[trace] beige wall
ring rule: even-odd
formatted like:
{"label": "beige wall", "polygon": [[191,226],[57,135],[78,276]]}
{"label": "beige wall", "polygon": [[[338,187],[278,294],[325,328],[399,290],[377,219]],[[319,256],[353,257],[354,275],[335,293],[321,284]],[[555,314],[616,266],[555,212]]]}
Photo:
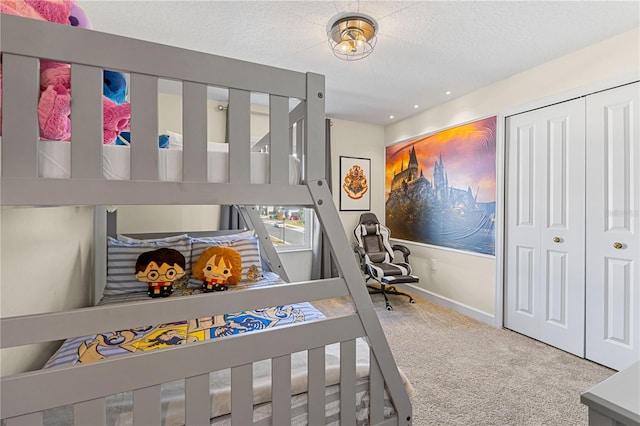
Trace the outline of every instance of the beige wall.
{"label": "beige wall", "polygon": [[[174,94],[159,93],[158,98],[158,129],[161,134],[168,130],[178,133],[182,133],[182,97]],[[225,142],[226,112],[219,110],[218,105],[226,107],[227,103],[222,101],[208,100],[207,105],[207,110],[208,142]],[[266,134],[269,128],[268,117],[264,112],[268,112],[268,108],[260,105],[252,105],[250,138],[254,143]]]}
{"label": "beige wall", "polygon": [[219,222],[219,207],[206,205],[181,206],[175,205],[165,206],[117,206],[117,232],[121,234],[136,233],[169,232],[206,231],[217,229]]}
{"label": "beige wall", "polygon": [[[89,284],[93,281],[92,268],[92,249],[93,207],[20,208],[4,207],[0,211],[1,248],[0,253],[0,317],[5,317],[68,310],[89,305]],[[58,346],[53,343],[0,350],[0,369],[2,375],[41,367]]]}
{"label": "beige wall", "polygon": [[[385,127],[385,145],[391,144],[483,117],[513,112],[523,105],[532,107],[553,97],[557,101],[570,94],[574,95],[582,89],[627,81],[640,76],[640,27],[496,83],[389,126]],[[417,244],[410,244],[414,268],[421,278],[420,287],[436,295],[485,314],[489,317],[494,315],[495,309],[496,272],[496,261],[490,257],[465,254]],[[436,271],[431,270],[430,263],[433,258],[436,263]],[[502,123],[498,123],[498,134],[500,135]],[[504,141],[498,140],[499,149]]]}
{"label": "beige wall", "polygon": [[[358,157],[371,159],[370,193],[371,201],[371,212],[377,215],[380,220],[384,221],[384,130],[382,126],[332,119],[331,135],[332,141],[331,145],[332,179],[332,188],[333,198],[337,209],[340,205],[339,196],[343,176],[340,176],[340,156]],[[357,211],[339,211],[340,217],[349,241],[353,243],[353,230],[357,225],[361,212]]]}

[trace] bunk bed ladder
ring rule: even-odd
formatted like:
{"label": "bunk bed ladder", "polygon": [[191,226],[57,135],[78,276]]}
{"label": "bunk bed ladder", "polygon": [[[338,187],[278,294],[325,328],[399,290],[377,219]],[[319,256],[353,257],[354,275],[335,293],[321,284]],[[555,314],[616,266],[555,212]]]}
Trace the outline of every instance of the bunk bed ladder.
{"label": "bunk bed ladder", "polygon": [[[393,402],[399,425],[410,425],[412,421],[412,408],[389,346],[352,252],[326,180],[326,157],[324,120],[310,120],[309,117],[324,117],[324,76],[307,72],[307,99],[302,104],[307,118],[302,129],[298,125],[296,139],[298,143],[303,137],[306,150],[303,156],[305,183],[308,188],[313,201],[313,207],[335,260],[340,276],[344,278],[356,313],[359,317],[371,349],[370,360],[370,413],[369,424],[389,424],[384,418],[384,389],[387,390]],[[348,372],[355,363],[355,350],[354,341],[341,342],[341,385],[341,406],[341,423],[349,423],[356,415],[349,407],[355,407],[355,377],[351,377]],[[278,273],[286,281],[290,281],[255,206],[237,206],[246,224],[253,227],[262,242],[260,246],[273,271]],[[314,365],[311,361],[324,354],[323,347],[309,351],[309,374],[311,378]],[[324,412],[316,412],[309,406],[309,419],[324,419]],[[310,382],[309,392],[314,392]],[[276,138],[271,138],[270,143],[274,143]]]}
{"label": "bunk bed ladder", "polygon": [[[355,310],[361,321],[368,342],[371,348],[371,374],[373,379],[380,382],[375,392],[369,396],[379,398],[370,400],[371,413],[370,424],[378,424],[385,423],[380,409],[374,406],[383,406],[381,386],[383,380],[395,407],[398,425],[408,425],[412,424],[412,408],[394,359],[369,295],[362,275],[354,257],[326,179],[326,161],[331,161],[325,153],[326,145],[324,116],[325,106],[324,95],[325,81],[324,76],[308,72],[306,89],[304,138],[307,151],[305,155],[305,181],[313,201],[314,209],[332,253],[340,276],[344,278]],[[373,385],[370,389],[376,389]]]}
{"label": "bunk bed ladder", "polygon": [[[344,278],[355,309],[360,319],[366,335],[376,365],[371,367],[371,373],[377,381],[377,368],[382,373],[387,390],[393,402],[398,418],[398,424],[412,424],[412,413],[411,404],[398,371],[391,351],[365,285],[364,281],[352,252],[330,192],[326,180],[322,179],[306,183],[309,189],[315,205],[315,212],[321,224],[334,257],[340,276]],[[371,407],[378,405],[372,400]]]}
{"label": "bunk bed ladder", "polygon": [[[411,405],[398,371],[390,366],[396,365],[367,291],[364,281],[351,252],[347,250],[349,244],[347,240],[329,190],[325,180],[318,180],[308,185],[315,204],[315,210],[335,257],[340,276],[344,277],[356,311],[359,316],[370,346],[369,405],[369,425],[387,424],[384,415],[384,397],[385,381],[397,413],[397,424],[408,425],[412,423]],[[340,397],[341,403],[340,422],[347,425],[355,416],[355,405],[356,384],[353,369],[355,362],[355,340],[341,342],[341,358]],[[254,229],[261,241],[260,247],[263,255],[268,261],[271,269],[289,281],[286,272],[255,206],[236,206],[246,224]],[[309,401],[317,401],[324,396],[324,347],[309,350]],[[324,422],[324,404],[311,404],[309,408],[309,425]],[[312,380],[317,376],[323,380]],[[315,382],[319,387],[313,388]],[[312,419],[319,420],[312,423]]]}

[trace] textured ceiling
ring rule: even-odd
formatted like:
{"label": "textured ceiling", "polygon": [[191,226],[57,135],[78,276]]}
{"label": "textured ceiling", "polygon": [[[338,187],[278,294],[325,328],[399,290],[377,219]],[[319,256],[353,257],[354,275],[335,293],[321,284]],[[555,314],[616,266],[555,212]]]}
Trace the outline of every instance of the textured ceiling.
{"label": "textured ceiling", "polygon": [[[310,71],[326,75],[326,109],[328,117],[385,125],[447,101],[599,41],[640,26],[640,1],[326,1],[114,1],[80,0],[79,4],[91,19],[94,29],[304,72]],[[377,46],[370,56],[360,61],[346,62],[335,57],[329,50],[326,35],[326,23],[337,13],[354,11],[368,14],[377,20],[379,27]]]}

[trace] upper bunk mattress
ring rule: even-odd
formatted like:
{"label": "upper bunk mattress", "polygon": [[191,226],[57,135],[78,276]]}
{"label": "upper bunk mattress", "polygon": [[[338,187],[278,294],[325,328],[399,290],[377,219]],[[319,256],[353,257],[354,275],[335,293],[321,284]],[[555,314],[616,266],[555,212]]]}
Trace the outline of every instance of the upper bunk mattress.
{"label": "upper bunk mattress", "polygon": [[[47,178],[71,178],[71,155],[70,142],[64,141],[40,140],[39,145],[39,176]],[[105,179],[112,180],[129,180],[131,176],[130,161],[130,147],[123,145],[103,145],[103,171]],[[228,144],[222,143],[208,142],[207,149],[207,157],[208,167],[207,172],[208,182],[217,183],[223,183],[228,181]],[[183,172],[182,149],[158,149],[159,181],[182,181]],[[250,164],[251,184],[265,184],[270,182],[269,163],[269,153],[251,152]],[[289,159],[289,184],[299,184],[301,180],[301,163],[299,159],[290,154]]]}

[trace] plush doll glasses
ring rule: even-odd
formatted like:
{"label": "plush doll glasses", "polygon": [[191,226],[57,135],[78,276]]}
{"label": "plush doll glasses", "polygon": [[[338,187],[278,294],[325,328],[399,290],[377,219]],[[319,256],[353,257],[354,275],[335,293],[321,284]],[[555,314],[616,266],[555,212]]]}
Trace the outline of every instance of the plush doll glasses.
{"label": "plush doll glasses", "polygon": [[156,250],[142,253],[137,259],[135,268],[137,281],[148,282],[148,293],[150,297],[167,297],[172,294],[174,281],[182,278],[185,274],[185,258],[178,250],[167,248],[161,248]]}

